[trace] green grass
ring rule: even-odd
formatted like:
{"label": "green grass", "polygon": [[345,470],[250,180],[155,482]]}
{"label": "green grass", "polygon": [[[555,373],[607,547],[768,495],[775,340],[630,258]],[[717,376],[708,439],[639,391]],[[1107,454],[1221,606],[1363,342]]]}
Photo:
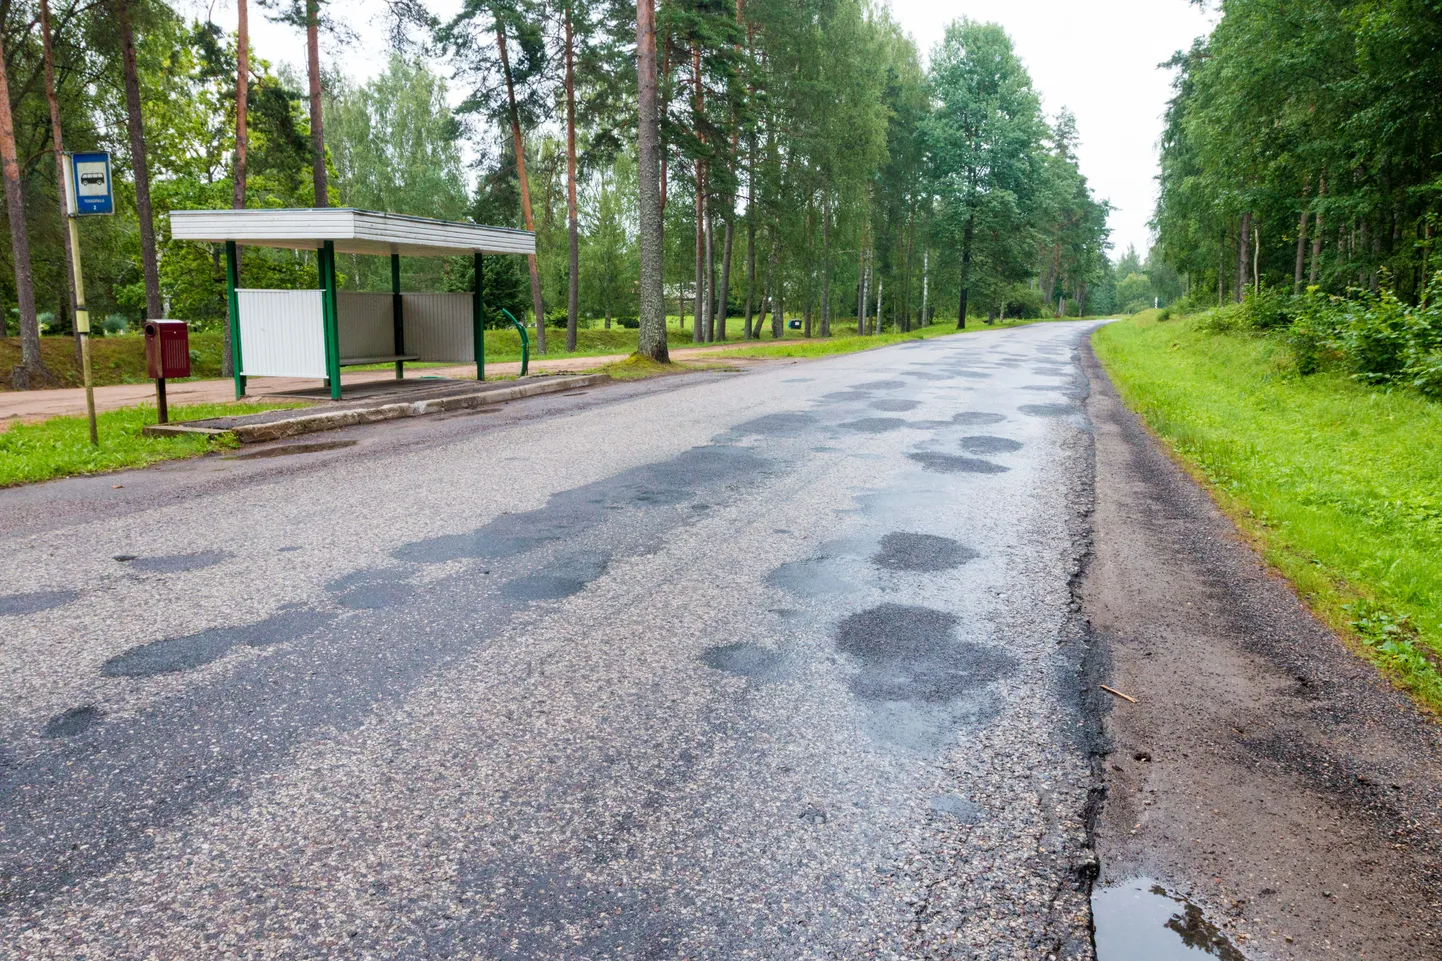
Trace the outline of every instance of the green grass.
{"label": "green grass", "polygon": [[[147,437],[140,432],[145,425],[156,423],[156,408],[147,405],[104,412],[97,416],[100,447],[90,445],[86,417],[57,417],[38,423],[13,425],[0,434],[0,488],[79,474],[91,474],[142,466],[163,460],[196,456],[228,444],[202,436]],[[253,413],[276,408],[302,406],[290,404],[209,404],[170,407],[171,420],[177,421]]]}
{"label": "green grass", "polygon": [[[717,357],[817,357],[855,352],[913,340],[925,339],[958,333],[955,322],[945,321],[904,333],[896,332],[859,336],[853,333],[829,338],[795,339],[769,345],[759,345],[717,351]],[[967,331],[986,331],[1010,328],[1040,322],[1036,320],[1014,320],[988,325],[974,319],[968,322]]]}
{"label": "green grass", "polygon": [[1442,712],[1442,478],[1442,406],[1408,392],[1378,393],[1337,372],[1302,377],[1292,372],[1285,347],[1278,340],[1245,333],[1208,333],[1195,317],[1162,322],[1154,310],[1098,330],[1092,343],[1125,400],[1216,494],[1218,501],[1272,564],[1290,579],[1315,611],[1424,706]]}

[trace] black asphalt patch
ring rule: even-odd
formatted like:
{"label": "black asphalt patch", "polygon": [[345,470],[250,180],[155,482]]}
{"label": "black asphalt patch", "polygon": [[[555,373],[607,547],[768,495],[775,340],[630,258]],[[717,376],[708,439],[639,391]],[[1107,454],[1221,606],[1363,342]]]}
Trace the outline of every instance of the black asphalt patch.
{"label": "black asphalt patch", "polygon": [[874,417],[845,422],[837,425],[842,428],[863,433],[879,434],[907,427],[907,421],[897,418],[878,418]]}
{"label": "black asphalt patch", "polygon": [[1007,419],[1004,415],[996,413],[971,411],[959,413],[952,417],[952,423],[963,426],[984,426],[1000,423]]}
{"label": "black asphalt patch", "polygon": [[879,399],[869,403],[869,407],[877,410],[891,412],[905,412],[913,410],[920,406],[920,401],[900,399]]}
{"label": "black asphalt patch", "polygon": [[132,569],[155,573],[177,573],[198,570],[217,565],[233,556],[228,552],[219,550],[205,551],[170,555],[148,556],[138,556],[124,563]]}
{"label": "black asphalt patch", "polygon": [[952,569],[980,556],[977,552],[964,546],[953,539],[929,534],[902,532],[891,532],[881,538],[881,550],[872,557],[872,562],[882,568],[899,571],[928,572]]}
{"label": "black asphalt patch", "polygon": [[883,604],[842,619],[836,630],[837,648],[854,659],[859,670],[849,686],[862,700],[880,702],[943,702],[958,698],[997,679],[1016,665],[1012,656],[994,647],[961,641],[954,636],[958,618],[946,612],[918,606]]}
{"label": "black asphalt patch", "polygon": [[43,733],[48,738],[60,738],[78,735],[88,729],[103,717],[103,711],[94,705],[88,704],[72,708],[54,716],[46,724]]}
{"label": "black asphalt patch", "polygon": [[1030,416],[1041,417],[1054,417],[1077,413],[1078,407],[1072,404],[1050,403],[1052,404],[1034,404],[1022,405],[1017,409],[1022,413]]}
{"label": "black asphalt patch", "polygon": [[892,390],[901,389],[907,386],[906,382],[901,380],[885,379],[855,385],[854,390],[861,390],[871,391],[880,390]]}
{"label": "black asphalt patch", "polygon": [[607,552],[583,552],[559,560],[540,569],[539,573],[518,577],[506,582],[502,590],[506,596],[523,601],[558,600],[579,593],[591,582],[604,575],[609,564],[611,555]]}
{"label": "black asphalt patch", "polygon": [[0,616],[24,615],[56,608],[72,602],[78,598],[78,592],[65,590],[41,591],[0,596]]}
{"label": "black asphalt patch", "polygon": [[104,662],[100,669],[103,676],[141,678],[194,669],[219,659],[238,646],[265,647],[295,640],[322,628],[331,622],[333,615],[312,610],[292,609],[253,624],[210,629],[186,636],[162,639],[132,648]]}
{"label": "black asphalt patch", "polygon": [[414,594],[414,589],[407,581],[407,571],[396,568],[375,568],[356,572],[325,585],[339,606],[356,610],[370,610],[390,608],[408,601]]}
{"label": "black asphalt patch", "polygon": [[555,494],[538,510],[501,515],[471,532],[439,536],[404,544],[391,552],[397,560],[427,564],[443,563],[463,559],[497,559],[518,556],[555,540],[570,539],[601,524],[609,510],[620,507],[643,508],[678,505],[693,499],[700,489],[758,475],[773,462],[745,447],[719,444],[692,448],[671,459],[631,469],[614,477]]}
{"label": "black asphalt patch", "polygon": [[926,470],[943,473],[997,474],[1007,472],[1011,468],[983,459],[925,451],[907,453],[908,458],[920,464]]}
{"label": "black asphalt patch", "polygon": [[974,454],[988,454],[1011,453],[1021,450],[1024,445],[1017,441],[1007,438],[990,435],[972,435],[962,438],[959,445],[964,451]]}
{"label": "black asphalt patch", "polygon": [[731,429],[732,433],[740,435],[758,435],[795,436],[814,427],[819,422],[815,415],[804,412],[780,412],[762,416],[739,424]]}

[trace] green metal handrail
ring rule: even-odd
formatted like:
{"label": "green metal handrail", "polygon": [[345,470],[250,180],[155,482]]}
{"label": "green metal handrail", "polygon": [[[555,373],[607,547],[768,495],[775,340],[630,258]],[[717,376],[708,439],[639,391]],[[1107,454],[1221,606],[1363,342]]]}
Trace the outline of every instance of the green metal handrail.
{"label": "green metal handrail", "polygon": [[529,351],[529,341],[525,326],[521,323],[505,308],[500,308],[502,312],[516,328],[519,334],[522,348],[522,363],[520,376],[525,377],[528,371]]}

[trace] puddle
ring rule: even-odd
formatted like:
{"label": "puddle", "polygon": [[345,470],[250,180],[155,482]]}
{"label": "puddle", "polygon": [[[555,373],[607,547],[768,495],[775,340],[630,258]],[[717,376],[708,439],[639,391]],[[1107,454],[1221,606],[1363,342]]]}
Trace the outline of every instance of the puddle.
{"label": "puddle", "polygon": [[845,390],[825,394],[821,396],[820,400],[838,402],[857,402],[870,400],[872,395],[869,391],[855,390]]}
{"label": "puddle", "polygon": [[978,823],[983,817],[986,811],[978,805],[958,795],[952,794],[944,794],[932,798],[929,804],[930,810],[938,814],[946,815],[964,823],[971,824]]}
{"label": "puddle", "polygon": [[834,559],[824,556],[782,563],[765,578],[768,584],[798,596],[812,598],[845,593],[853,589],[851,582],[837,572]]}
{"label": "puddle", "polygon": [[1207,921],[1199,908],[1186,899],[1169,891],[1151,879],[1138,878],[1094,890],[1092,897],[1097,961],[1186,961],[1208,957],[1231,961],[1245,961],[1245,957],[1216,926]]}
{"label": "puddle", "polygon": [[77,599],[79,594],[73,591],[59,590],[33,592],[0,596],[0,616],[29,614],[60,607]]}
{"label": "puddle", "polygon": [[901,389],[907,386],[906,381],[888,379],[875,381],[854,385],[853,389],[860,391],[889,390]]}
{"label": "puddle", "polygon": [[357,444],[357,440],[334,440],[334,441],[299,443],[259,449],[226,456],[224,460],[256,459],[327,451],[351,447]]}
{"label": "puddle", "polygon": [[709,647],[702,653],[702,660],[710,668],[748,678],[762,680],[773,678],[777,673],[782,658],[778,652],[749,643],[735,643]]}

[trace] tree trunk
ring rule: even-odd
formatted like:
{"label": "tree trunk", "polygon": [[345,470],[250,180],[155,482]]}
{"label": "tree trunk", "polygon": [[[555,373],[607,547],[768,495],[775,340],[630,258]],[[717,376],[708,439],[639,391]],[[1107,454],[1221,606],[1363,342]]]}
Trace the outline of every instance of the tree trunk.
{"label": "tree trunk", "polygon": [[[237,58],[236,111],[236,144],[233,177],[232,208],[244,209],[247,177],[246,169],[248,146],[248,13],[247,0],[238,0]],[[233,376],[233,355],[231,339],[231,326],[227,322],[222,330],[221,372],[223,377]],[[236,265],[238,269],[242,259],[241,250],[237,247]]]}
{"label": "tree trunk", "polygon": [[567,0],[564,11],[565,25],[565,83],[567,138],[568,222],[569,250],[569,281],[566,350],[572,352],[576,351],[579,310],[579,245],[575,95],[574,74],[575,48],[573,26],[573,0]]}
{"label": "tree trunk", "polygon": [[1253,287],[1254,295],[1260,295],[1259,265],[1260,247],[1260,235],[1259,228],[1253,228],[1253,235],[1252,258],[1252,269]]}
{"label": "tree trunk", "polygon": [[306,0],[306,22],[309,98],[313,177],[314,206],[320,208],[329,207],[327,176],[324,151],[321,80],[319,58],[318,38],[319,0]]}
{"label": "tree trunk", "polygon": [[928,314],[929,300],[929,248],[925,248],[923,254],[923,286],[922,309],[920,321],[921,326],[927,326],[929,322]]}
{"label": "tree trunk", "polygon": [[[535,228],[524,156],[524,146],[515,94],[513,77],[510,70],[504,25],[498,18],[497,23],[497,46],[508,97],[508,108],[525,229],[534,233]],[[536,255],[531,253],[528,257],[536,331],[536,352],[542,354],[546,352],[545,338],[546,334],[544,309]]]}
{"label": "tree trunk", "polygon": [[975,216],[974,210],[969,215],[964,229],[959,301],[959,315],[957,329],[965,329],[969,295],[969,286]]}
{"label": "tree trunk", "polygon": [[1244,298],[1245,290],[1248,285],[1247,280],[1250,264],[1249,247],[1251,231],[1251,212],[1243,214],[1241,222],[1238,240],[1235,284],[1234,289],[1234,301],[1240,303]]}
{"label": "tree trunk", "polygon": [[637,0],[638,133],[638,170],[639,246],[640,250],[638,354],[663,363],[669,363],[667,339],[663,274],[664,262],[664,235],[656,47],[655,0]]}
{"label": "tree trunk", "polygon": [[822,285],[820,331],[821,337],[831,337],[830,297],[831,264],[830,255],[830,206],[829,197],[824,197],[822,213]]}
{"label": "tree trunk", "polygon": [[[1323,216],[1319,208],[1315,215],[1313,224],[1314,230],[1308,284],[1315,285],[1318,281],[1321,251],[1323,240]],[[1318,197],[1319,201],[1326,196],[1326,178],[1325,171],[1319,179],[1319,190]]]}
{"label": "tree trunk", "polygon": [[12,385],[17,389],[28,389],[48,385],[53,379],[42,361],[39,326],[35,303],[28,238],[8,82],[8,70],[2,37],[0,39],[0,163],[3,167],[4,189],[11,236],[21,340],[21,364],[12,371]]}
{"label": "tree trunk", "polygon": [[142,269],[146,298],[147,319],[161,319],[164,315],[159,284],[156,246],[142,118],[138,72],[130,12],[130,0],[116,0],[115,9],[121,34],[124,81],[127,107],[127,118],[141,246]]}
{"label": "tree trunk", "polygon": [[715,251],[715,216],[710,211],[708,202],[708,215],[706,223],[706,263],[707,285],[706,312],[706,340],[713,343],[716,339],[717,289],[717,267]]}
{"label": "tree trunk", "polygon": [[[659,174],[659,202],[663,218],[668,199],[669,159],[667,150],[658,133]],[[670,80],[670,53],[669,48],[662,55],[661,69],[662,89],[668,89]],[[659,108],[658,116],[665,116],[669,106],[669,100]],[[654,0],[650,0],[652,22],[654,27]],[[683,312],[678,303],[678,316]],[[652,32],[654,49],[654,28]],[[641,28],[638,22],[638,35]],[[638,6],[638,16],[640,16],[640,11]]]}
{"label": "tree trunk", "polygon": [[858,298],[857,327],[857,335],[862,336],[866,334],[866,319],[868,292],[867,287],[868,274],[866,250],[863,242],[859,255]]}
{"label": "tree trunk", "polygon": [[[779,340],[783,336],[786,322],[784,307],[784,274],[779,268],[779,263],[774,278],[775,300],[773,306],[771,325],[773,340]],[[779,249],[774,246],[772,251],[779,256]],[[779,238],[779,228],[776,234]]]}
{"label": "tree trunk", "polygon": [[[757,340],[761,339],[761,331],[765,321],[768,308],[774,314],[776,305],[773,299],[779,241],[778,233],[773,227],[765,281],[765,292],[759,317],[756,322],[755,335]],[[776,323],[773,318],[773,330]]]}
{"label": "tree trunk", "polygon": [[875,321],[875,332],[879,335],[882,331],[884,322],[883,313],[884,276],[882,276],[878,270],[877,275],[878,281],[876,310]]}
{"label": "tree trunk", "polygon": [[715,314],[716,340],[724,343],[727,339],[727,317],[729,310],[729,292],[734,236],[734,196],[729,204],[730,211],[726,221],[723,239],[722,263],[720,283],[718,290],[719,306]]}
{"label": "tree trunk", "polygon": [[[704,160],[698,155],[694,164],[696,237],[695,262],[696,286],[693,325],[693,342],[702,343],[707,339],[706,304],[706,284],[705,267],[707,251],[706,222],[706,170]],[[699,131],[704,109],[704,91],[701,73],[701,61],[699,45],[692,45],[693,91],[693,124]],[[704,151],[705,138],[698,133],[698,138]]]}
{"label": "tree trunk", "polygon": [[[68,207],[67,196],[70,185],[66,182],[63,152],[63,140],[55,78],[53,47],[48,0],[41,0],[40,5],[45,84],[57,181],[57,194],[62,234],[68,229]],[[76,315],[77,301],[75,296],[72,251],[68,242],[62,242],[66,270],[64,302],[73,321]],[[72,335],[76,369],[81,368],[81,335],[76,325]],[[0,329],[0,338],[4,337],[5,331]]]}
{"label": "tree trunk", "polygon": [[704,225],[705,211],[701,164],[700,159],[696,162],[695,231],[695,260],[694,283],[693,324],[693,343],[702,343],[705,339],[705,332],[703,324],[705,287],[704,265],[705,261],[705,229]]}
{"label": "tree trunk", "polygon": [[744,326],[744,339],[749,340],[753,338],[752,328],[756,275],[756,230],[753,192],[752,196],[748,198],[747,225],[747,269]]}

